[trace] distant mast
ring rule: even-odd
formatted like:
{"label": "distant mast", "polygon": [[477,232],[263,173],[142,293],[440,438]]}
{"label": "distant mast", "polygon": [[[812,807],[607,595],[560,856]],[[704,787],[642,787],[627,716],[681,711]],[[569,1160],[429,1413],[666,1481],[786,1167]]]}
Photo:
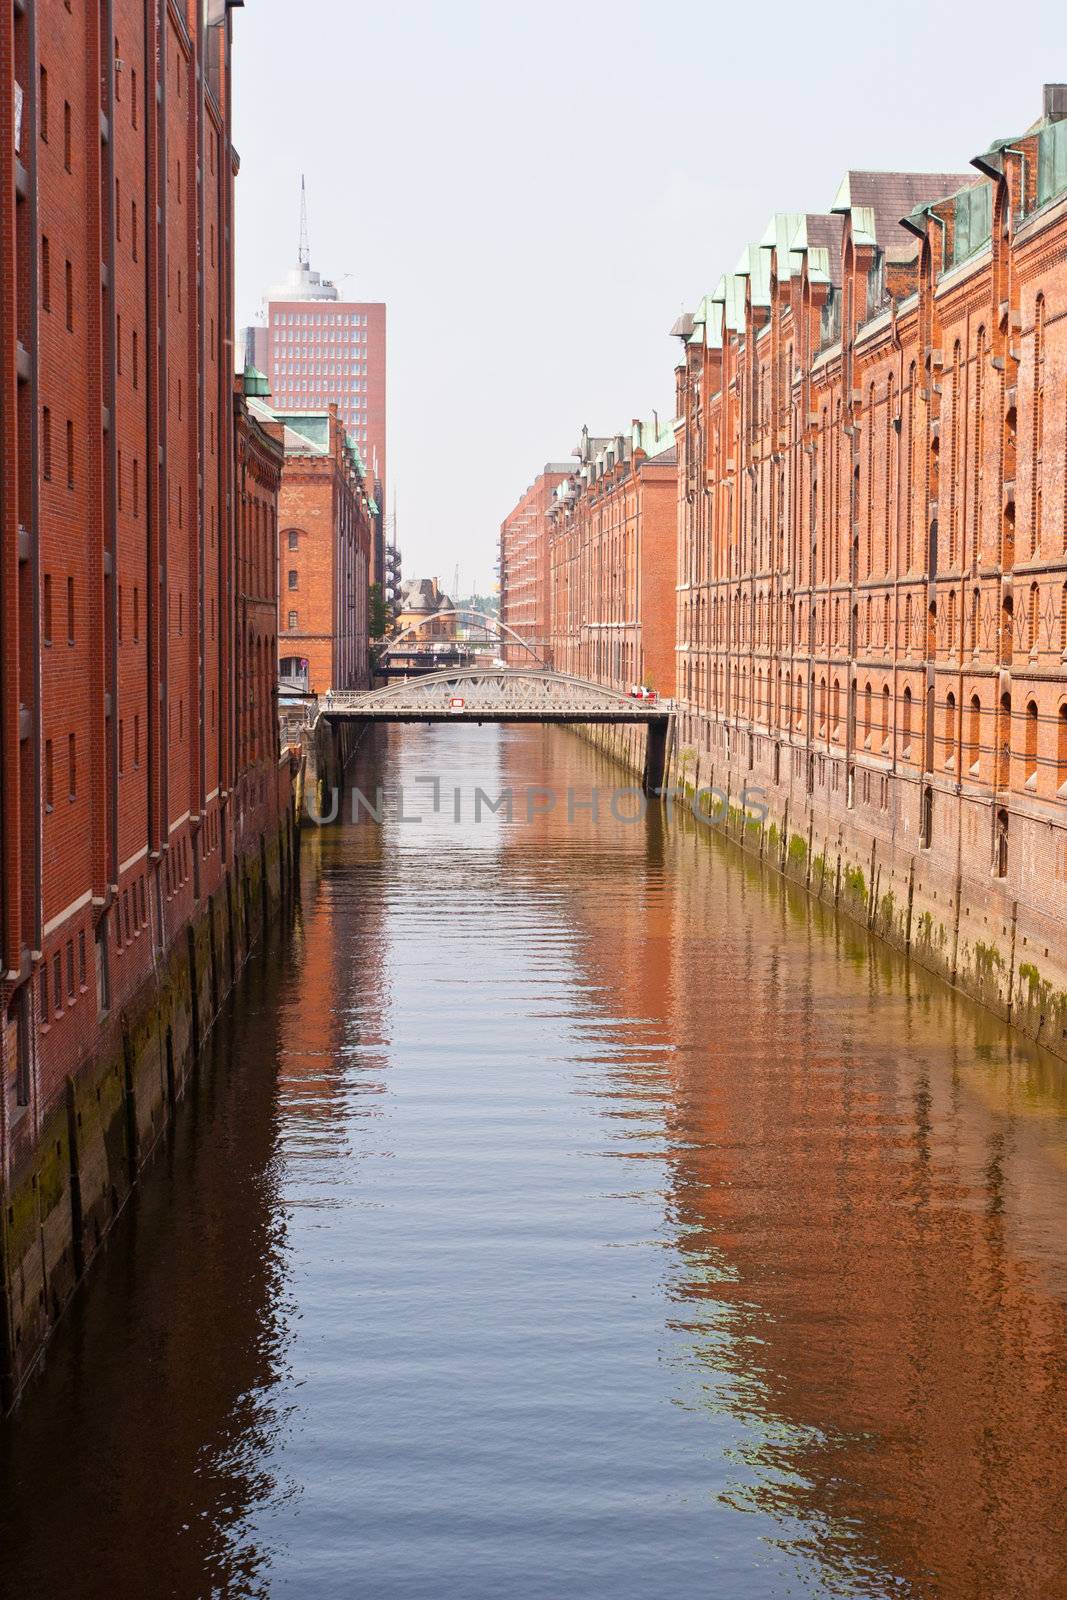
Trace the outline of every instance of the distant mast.
{"label": "distant mast", "polygon": [[301,174],[300,232],[298,254],[298,266],[308,268],[310,263],[305,176]]}

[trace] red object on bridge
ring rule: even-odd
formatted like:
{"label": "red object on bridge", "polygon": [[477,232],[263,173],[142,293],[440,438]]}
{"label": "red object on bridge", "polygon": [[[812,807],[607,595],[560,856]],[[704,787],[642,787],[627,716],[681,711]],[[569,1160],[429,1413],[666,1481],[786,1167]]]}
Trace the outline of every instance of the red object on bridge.
{"label": "red object on bridge", "polygon": [[455,711],[462,711],[465,707],[465,698],[458,696],[451,696],[449,702],[449,709]]}

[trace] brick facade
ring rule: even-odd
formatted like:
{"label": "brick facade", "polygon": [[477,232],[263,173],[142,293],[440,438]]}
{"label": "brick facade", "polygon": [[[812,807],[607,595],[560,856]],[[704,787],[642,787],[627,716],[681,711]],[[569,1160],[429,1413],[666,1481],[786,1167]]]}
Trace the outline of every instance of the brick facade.
{"label": "brick facade", "polygon": [[685,354],[678,370],[679,556],[677,611],[680,742],[691,771],[715,772],[719,787],[760,786],[778,822],[791,815],[802,852],[813,831],[826,853],[876,862],[882,890],[855,865],[873,924],[910,947],[925,938],[929,963],[1015,1014],[1037,1006],[1036,1028],[1060,1030],[1067,969],[1067,579],[1067,128],[1063,90],[1047,92],[1049,116],[1027,133],[976,158],[969,175],[848,173],[828,216],[779,215],[697,312],[675,326]]}
{"label": "brick facade", "polygon": [[661,694],[671,694],[674,684],[674,632],[673,599],[676,553],[676,454],[673,430],[635,422],[628,434],[596,439],[583,430],[575,473],[557,485],[550,517],[551,659],[556,669],[625,690],[636,683],[647,684]]}
{"label": "brick facade", "polygon": [[551,665],[550,617],[551,613],[550,515],[557,486],[570,476],[572,469],[569,464],[547,464],[504,520],[500,530],[500,621],[531,648],[505,636],[499,650],[508,665],[522,665],[541,660]]}
{"label": "brick facade", "polygon": [[11,1186],[37,1153],[47,1119],[77,1085],[132,1003],[152,984],[250,851],[260,860],[283,803],[274,697],[279,443],[251,419],[232,387],[233,187],[237,161],[230,142],[229,82],[231,31],[228,8],[170,1],[113,0],[107,8],[41,0],[4,9],[0,27],[0,250],[0,634],[0,916],[4,1025],[0,1041],[0,1183]]}
{"label": "brick facade", "polygon": [[376,530],[380,524],[371,486],[364,481],[362,461],[333,404],[325,412],[302,414],[277,413],[284,430],[285,456],[280,498],[278,647],[285,677],[298,675],[294,663],[307,662],[308,685],[315,692],[366,687],[369,682],[368,594]]}

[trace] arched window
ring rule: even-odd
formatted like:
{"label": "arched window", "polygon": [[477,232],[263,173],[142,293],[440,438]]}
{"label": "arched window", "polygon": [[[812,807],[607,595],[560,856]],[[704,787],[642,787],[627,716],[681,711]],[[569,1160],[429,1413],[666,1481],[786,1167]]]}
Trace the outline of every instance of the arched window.
{"label": "arched window", "polygon": [[976,779],[980,777],[981,743],[981,702],[977,693],[971,696],[968,727],[967,750],[968,775]]}
{"label": "arched window", "polygon": [[888,684],[883,686],[882,699],[881,747],[883,752],[888,750],[891,736],[891,696]]}
{"label": "arched window", "polygon": [[832,687],[831,718],[831,737],[836,742],[840,737],[840,682],[835,676]]}
{"label": "arched window", "polygon": [[1038,731],[1039,723],[1038,708],[1035,700],[1030,700],[1026,706],[1024,752],[1025,785],[1028,789],[1037,790],[1038,749]]}
{"label": "arched window", "polygon": [[1029,650],[1032,655],[1037,653],[1039,641],[1039,613],[1040,597],[1039,586],[1036,581],[1031,584],[1029,595],[1028,626],[1028,644]]}
{"label": "arched window", "polygon": [[955,769],[956,749],[956,702],[954,693],[950,690],[946,696],[944,721],[945,767],[950,770]]}
{"label": "arched window", "polygon": [[1067,702],[1060,706],[1058,718],[1057,769],[1057,791],[1061,797],[1067,798]]}
{"label": "arched window", "polygon": [[905,687],[903,701],[902,728],[902,735],[901,740],[903,757],[910,760],[911,754],[912,712],[912,693],[910,687]]}
{"label": "arched window", "polygon": [[864,694],[863,726],[864,736],[864,746],[869,749],[871,745],[872,703],[872,688],[869,682],[865,685]]}
{"label": "arched window", "polygon": [[1007,789],[1010,782],[1011,730],[1012,707],[1010,694],[1006,693],[1001,696],[998,723],[996,745],[996,786],[1001,789]]}
{"label": "arched window", "polygon": [[1002,603],[1001,612],[1001,626],[1000,655],[1002,664],[1011,665],[1013,652],[1013,629],[1014,625],[1013,608],[1013,601],[1011,595],[1006,595]]}

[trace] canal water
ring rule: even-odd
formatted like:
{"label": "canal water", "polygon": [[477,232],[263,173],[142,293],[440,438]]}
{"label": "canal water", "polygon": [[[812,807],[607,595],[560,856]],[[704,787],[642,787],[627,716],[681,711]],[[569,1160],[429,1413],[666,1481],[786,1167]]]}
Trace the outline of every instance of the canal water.
{"label": "canal water", "polygon": [[[291,933],[251,966],[173,1131],[0,1443],[0,1594],[15,1597],[293,1596],[297,1600],[545,1600],[850,1596],[1016,1600],[1067,1595],[1067,1075],[1062,1068],[685,817],[638,816],[638,796],[611,796],[620,772],[564,729],[440,727],[390,730],[361,752],[354,779],[383,818],[312,829],[303,849],[301,902]],[[491,812],[474,791],[513,802]]]}

